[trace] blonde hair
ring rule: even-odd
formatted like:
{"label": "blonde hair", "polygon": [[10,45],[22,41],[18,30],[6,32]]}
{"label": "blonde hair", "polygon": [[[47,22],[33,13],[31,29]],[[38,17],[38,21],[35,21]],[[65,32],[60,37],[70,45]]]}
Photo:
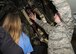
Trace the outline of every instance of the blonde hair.
{"label": "blonde hair", "polygon": [[18,14],[14,13],[9,13],[5,18],[3,25],[3,27],[8,33],[9,31],[9,33],[15,42],[18,43],[20,36],[22,28],[21,27],[21,20]]}

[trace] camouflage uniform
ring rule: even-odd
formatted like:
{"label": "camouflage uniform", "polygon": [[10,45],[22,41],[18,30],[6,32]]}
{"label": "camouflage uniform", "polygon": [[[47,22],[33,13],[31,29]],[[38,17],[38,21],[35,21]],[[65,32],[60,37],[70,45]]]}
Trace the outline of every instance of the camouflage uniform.
{"label": "camouflage uniform", "polygon": [[55,5],[61,17],[62,21],[61,23],[56,25],[57,26],[51,26],[51,25],[47,23],[43,23],[40,19],[39,21],[37,18],[35,22],[41,26],[46,32],[49,36],[48,49],[48,54],[74,54],[74,52],[71,44],[71,40],[74,26],[73,23],[73,18],[72,17],[70,8],[67,2],[65,1],[67,0],[52,0],[54,5]]}

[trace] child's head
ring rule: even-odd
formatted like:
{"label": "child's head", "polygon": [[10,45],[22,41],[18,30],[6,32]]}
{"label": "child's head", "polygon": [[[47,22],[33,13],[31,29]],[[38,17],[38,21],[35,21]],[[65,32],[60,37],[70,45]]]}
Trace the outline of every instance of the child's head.
{"label": "child's head", "polygon": [[16,42],[16,41],[20,36],[22,27],[21,29],[21,20],[18,13],[16,12],[10,12],[12,13],[8,13],[5,18],[3,25],[3,27],[8,33],[9,31],[9,33],[15,42]]}

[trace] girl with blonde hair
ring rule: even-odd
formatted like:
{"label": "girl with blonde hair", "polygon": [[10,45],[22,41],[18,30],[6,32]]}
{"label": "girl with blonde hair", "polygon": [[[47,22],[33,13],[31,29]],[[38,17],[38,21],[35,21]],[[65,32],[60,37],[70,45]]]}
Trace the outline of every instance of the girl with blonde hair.
{"label": "girl with blonde hair", "polygon": [[31,45],[30,40],[28,36],[22,32],[22,27],[21,20],[19,16],[18,12],[12,12],[8,14],[7,15],[5,18],[3,25],[3,27],[5,30],[6,31],[10,34],[15,43],[19,45],[23,50],[24,54],[31,54],[29,53],[33,51],[33,49]]}

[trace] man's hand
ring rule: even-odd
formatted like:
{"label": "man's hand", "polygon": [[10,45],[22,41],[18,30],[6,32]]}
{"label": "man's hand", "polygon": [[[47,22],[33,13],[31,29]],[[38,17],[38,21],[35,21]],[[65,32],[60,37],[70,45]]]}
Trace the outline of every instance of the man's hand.
{"label": "man's hand", "polygon": [[57,24],[59,24],[61,22],[60,17],[56,14],[55,13],[54,19]]}
{"label": "man's hand", "polygon": [[36,14],[34,13],[33,15],[32,11],[29,15],[30,18],[35,21],[36,19]]}
{"label": "man's hand", "polygon": [[[60,17],[56,14],[55,13],[54,19],[57,24],[59,24],[61,22]],[[35,21],[36,19],[36,14],[31,12],[29,15],[30,18]]]}

